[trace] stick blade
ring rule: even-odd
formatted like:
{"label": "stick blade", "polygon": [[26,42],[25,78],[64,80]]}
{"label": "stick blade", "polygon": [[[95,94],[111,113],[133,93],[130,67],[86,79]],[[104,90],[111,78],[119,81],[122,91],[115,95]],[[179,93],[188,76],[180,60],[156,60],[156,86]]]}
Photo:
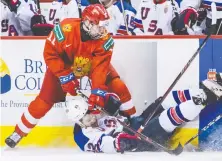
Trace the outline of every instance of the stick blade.
{"label": "stick blade", "polygon": [[171,150],[171,154],[178,156],[179,155],[183,152],[183,147],[180,143],[177,148],[173,150]]}

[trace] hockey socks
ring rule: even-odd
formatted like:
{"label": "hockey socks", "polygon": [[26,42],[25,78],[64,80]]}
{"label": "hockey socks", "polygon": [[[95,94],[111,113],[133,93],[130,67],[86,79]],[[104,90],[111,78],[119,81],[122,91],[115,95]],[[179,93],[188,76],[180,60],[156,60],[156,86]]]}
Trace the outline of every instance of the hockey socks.
{"label": "hockey socks", "polygon": [[176,128],[183,124],[192,120],[199,115],[200,111],[202,110],[204,106],[200,104],[201,105],[196,105],[193,100],[189,100],[189,101],[184,102],[179,105],[175,106],[177,107],[172,107],[167,110],[166,110],[160,114],[159,120],[161,127],[165,129],[166,132],[171,132]]}

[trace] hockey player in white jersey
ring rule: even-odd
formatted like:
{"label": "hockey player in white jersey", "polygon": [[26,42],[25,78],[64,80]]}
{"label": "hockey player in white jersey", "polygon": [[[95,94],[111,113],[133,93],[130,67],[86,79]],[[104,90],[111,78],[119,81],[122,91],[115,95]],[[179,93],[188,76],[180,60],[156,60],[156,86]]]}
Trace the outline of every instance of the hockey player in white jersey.
{"label": "hockey player in white jersey", "polygon": [[[84,10],[85,7],[89,5],[89,4],[88,0],[57,0],[59,1],[53,1],[48,11],[49,11],[46,17],[47,22],[51,24],[55,24],[65,18],[79,18],[80,16],[80,12]],[[81,10],[79,10],[78,5],[78,1],[81,3]]]}
{"label": "hockey player in white jersey", "polygon": [[30,5],[23,0],[1,0],[1,20],[0,18],[1,24],[1,36],[21,36],[32,35],[43,36],[48,35],[48,33],[52,30],[53,26],[46,24],[46,22],[43,16],[39,14],[36,14],[37,10],[30,4]]}
{"label": "hockey player in white jersey", "polygon": [[131,5],[123,0],[96,0],[91,3],[100,3],[104,5],[104,6],[107,10],[109,14],[110,18],[109,20],[105,21],[103,25],[106,27],[107,31],[113,35],[132,35],[134,26],[133,25],[134,18],[137,12]]}
{"label": "hockey player in white jersey", "polygon": [[177,2],[173,1],[173,5],[171,1],[163,0],[144,0],[140,3],[134,23],[135,27],[134,32],[138,35],[171,35],[173,34],[172,29],[171,22],[175,16],[175,12],[179,12],[179,8]]}
{"label": "hockey player in white jersey", "polygon": [[[86,151],[99,152],[110,153],[114,153],[128,151],[156,151],[160,150],[155,147],[140,140],[135,136],[128,134],[124,131],[122,126],[118,123],[117,119],[113,116],[98,116],[92,115],[87,113],[88,109],[87,103],[79,96],[67,103],[66,111],[68,118],[76,123],[74,127],[74,139],[77,144],[81,150]],[[202,83],[204,89],[176,91],[173,91],[171,96],[169,96],[169,99],[172,99],[172,104],[168,104],[167,106],[163,105],[162,110],[155,116],[154,116],[145,128],[142,133],[147,136],[151,138],[157,142],[163,145],[167,146],[168,142],[170,138],[174,133],[176,128],[181,126],[197,117],[203,108],[207,105],[215,102],[222,99],[222,89],[221,83],[209,80],[204,80]],[[132,128],[137,129],[142,124],[149,114],[156,106],[161,98],[159,98],[152,104],[139,116],[135,117],[130,120],[130,124]],[[220,88],[221,90],[215,90]]]}
{"label": "hockey player in white jersey", "polygon": [[[222,34],[222,0],[183,0],[181,3],[181,10],[183,11],[182,16],[179,16],[179,21],[185,21],[185,17],[191,21],[193,21],[191,25],[190,24],[186,24],[188,29],[192,29],[186,34],[193,34],[191,35],[197,34],[201,34],[202,31],[202,33],[207,34],[210,32],[212,32],[214,34]],[[212,29],[212,20],[215,21],[216,21],[216,25],[214,31],[210,30]],[[187,11],[192,9],[193,11],[192,15],[188,12]],[[196,18],[193,17],[196,11],[198,13]],[[215,3],[215,7],[211,4],[214,3]],[[198,32],[201,28],[202,29],[201,32]],[[196,20],[196,25],[195,23]]]}

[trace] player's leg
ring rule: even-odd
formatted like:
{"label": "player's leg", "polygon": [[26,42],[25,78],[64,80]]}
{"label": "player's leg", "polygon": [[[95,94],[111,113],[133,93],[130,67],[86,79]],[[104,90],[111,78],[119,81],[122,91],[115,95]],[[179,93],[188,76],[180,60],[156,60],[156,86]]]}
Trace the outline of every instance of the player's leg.
{"label": "player's leg", "polygon": [[109,69],[109,73],[107,77],[106,83],[109,91],[114,93],[118,95],[122,104],[120,107],[120,111],[121,111],[127,116],[134,116],[136,112],[136,109],[132,101],[131,95],[125,83],[121,80],[119,75],[116,71],[112,65],[110,65]]}
{"label": "player's leg", "polygon": [[[192,98],[186,101],[182,102],[175,106],[171,106],[165,110],[158,116],[152,119],[151,120],[145,128],[142,133],[159,143],[166,146],[168,145],[168,141],[174,132],[176,128],[181,126],[190,121],[191,121],[199,115],[200,111],[204,108],[206,103],[207,97],[204,92],[200,88],[199,92],[193,92],[193,95],[190,95],[191,92],[188,91],[189,97]],[[133,128],[137,130],[141,124],[143,124],[146,118],[144,114],[144,113],[148,114],[146,109],[143,114],[138,117],[134,117],[136,118],[131,121],[131,125]],[[153,146],[146,143],[142,141],[139,141],[137,151],[153,151],[158,150]]]}
{"label": "player's leg", "polygon": [[41,90],[38,96],[31,102],[29,106],[26,110],[22,115],[20,120],[18,124],[16,124],[15,130],[12,135],[9,136],[5,141],[7,145],[13,148],[20,141],[22,137],[26,136],[37,124],[39,120],[40,119],[49,111],[56,102],[60,102],[65,100],[65,94],[62,89],[59,81],[57,77],[53,75],[53,73],[48,69],[47,69],[41,89]]}

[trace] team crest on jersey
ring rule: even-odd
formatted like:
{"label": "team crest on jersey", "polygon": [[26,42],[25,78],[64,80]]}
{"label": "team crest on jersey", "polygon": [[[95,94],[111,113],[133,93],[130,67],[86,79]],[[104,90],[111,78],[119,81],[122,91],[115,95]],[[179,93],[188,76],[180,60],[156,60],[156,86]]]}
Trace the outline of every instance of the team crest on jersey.
{"label": "team crest on jersey", "polygon": [[91,62],[89,58],[85,58],[81,56],[80,57],[76,57],[74,60],[73,69],[73,74],[74,72],[75,76],[80,77],[88,75],[89,72],[91,68]]}
{"label": "team crest on jersey", "polygon": [[71,24],[65,24],[62,28],[63,31],[66,32],[71,32],[72,28]]}

